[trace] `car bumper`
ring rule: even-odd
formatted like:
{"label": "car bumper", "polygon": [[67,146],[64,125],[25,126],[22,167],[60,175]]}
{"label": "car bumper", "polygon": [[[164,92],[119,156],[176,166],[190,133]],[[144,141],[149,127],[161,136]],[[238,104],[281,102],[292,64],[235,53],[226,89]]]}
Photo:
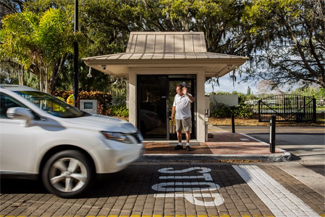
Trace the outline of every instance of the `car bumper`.
{"label": "car bumper", "polygon": [[97,174],[99,174],[114,173],[124,169],[130,164],[135,161],[143,155],[143,145],[144,144],[141,143],[137,144],[123,144],[113,145],[109,144],[105,150],[102,150],[97,153],[97,157],[93,157],[95,162],[96,170]]}

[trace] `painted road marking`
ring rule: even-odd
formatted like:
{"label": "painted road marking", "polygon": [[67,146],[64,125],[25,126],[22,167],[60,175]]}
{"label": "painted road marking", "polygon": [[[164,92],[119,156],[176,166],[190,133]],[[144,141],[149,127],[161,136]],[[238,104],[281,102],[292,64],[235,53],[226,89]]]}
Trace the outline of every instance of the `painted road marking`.
{"label": "painted road marking", "polygon": [[291,217],[302,216],[315,217],[319,215],[314,211],[300,199],[285,188],[262,170],[258,166],[254,165],[233,165],[233,167],[241,176],[258,196],[273,213],[277,217],[286,217],[293,216]]}
{"label": "painted road marking", "polygon": [[207,181],[213,181],[213,180],[210,174],[208,173],[203,173],[202,176],[160,176],[159,179],[201,179],[201,178],[206,180]]}
{"label": "painted road marking", "polygon": [[[153,190],[165,193],[156,194],[153,196],[158,198],[175,197],[180,197],[184,198],[191,203],[195,205],[204,206],[218,206],[225,202],[223,198],[219,193],[213,193],[210,191],[215,191],[221,187],[217,184],[212,182],[188,182],[165,182],[154,184],[152,187]],[[193,167],[181,170],[175,170],[170,167],[168,168],[163,168],[158,170],[159,173],[175,174],[184,173],[195,171],[202,175],[188,176],[177,176],[173,175],[169,176],[160,176],[159,179],[169,180],[192,179],[203,179],[206,181],[214,181],[209,173],[211,170],[210,168],[202,167]],[[208,202],[201,201],[197,198],[213,198],[213,200]],[[206,190],[208,192],[202,192]]]}
{"label": "painted road marking", "polygon": [[[156,194],[153,196],[158,198],[165,197],[163,198],[173,197],[183,197],[189,201],[190,203],[201,206],[218,206],[220,205],[225,201],[219,193],[188,193],[190,194],[182,193],[174,193],[172,194]],[[214,200],[212,201],[206,202],[196,199],[198,198],[214,198]]]}
{"label": "painted road marking", "polygon": [[[154,184],[152,187],[153,190],[163,192],[170,192],[187,191],[185,192],[192,191],[211,191],[216,190],[220,188],[220,186],[214,183],[210,182],[164,182],[162,183]],[[203,187],[182,187],[184,186],[205,186]],[[168,186],[172,186],[173,187],[168,187]],[[175,187],[178,186],[180,187]]]}
{"label": "painted road marking", "polygon": [[167,168],[163,168],[158,170],[158,172],[163,173],[175,174],[176,173],[184,173],[196,170],[202,170],[200,171],[196,171],[199,173],[206,173],[211,171],[211,169],[210,168],[202,167],[193,167],[181,170],[175,170],[171,167]]}

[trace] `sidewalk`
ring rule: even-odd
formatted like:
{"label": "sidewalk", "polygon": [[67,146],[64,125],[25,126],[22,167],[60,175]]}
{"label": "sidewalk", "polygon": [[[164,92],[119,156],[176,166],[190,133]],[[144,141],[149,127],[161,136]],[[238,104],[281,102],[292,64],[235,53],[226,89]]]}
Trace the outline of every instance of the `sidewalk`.
{"label": "sidewalk", "polygon": [[203,142],[191,141],[190,143],[192,151],[185,150],[185,144],[183,144],[184,150],[173,150],[177,143],[176,141],[144,141],[145,153],[141,160],[182,160],[180,161],[189,160],[218,160],[222,161],[229,160],[252,161],[273,162],[278,162],[289,161],[291,157],[291,154],[281,149],[276,149],[275,153],[270,153],[270,149],[268,144],[245,134],[237,133],[232,133],[228,131],[225,131],[215,126],[209,125],[209,138],[208,142]]}

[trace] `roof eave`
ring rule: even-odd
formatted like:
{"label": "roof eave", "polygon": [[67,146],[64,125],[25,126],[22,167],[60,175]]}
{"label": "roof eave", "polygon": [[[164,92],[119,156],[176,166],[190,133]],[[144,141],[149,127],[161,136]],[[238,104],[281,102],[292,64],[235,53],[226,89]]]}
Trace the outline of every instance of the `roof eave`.
{"label": "roof eave", "polygon": [[159,64],[169,65],[188,64],[199,64],[203,65],[208,64],[240,64],[240,65],[246,62],[249,58],[245,57],[238,57],[236,58],[222,58],[200,59],[125,59],[127,60],[121,59],[95,59],[83,58],[82,60],[88,65],[122,65],[126,66],[133,65],[135,66],[140,65],[145,66]]}

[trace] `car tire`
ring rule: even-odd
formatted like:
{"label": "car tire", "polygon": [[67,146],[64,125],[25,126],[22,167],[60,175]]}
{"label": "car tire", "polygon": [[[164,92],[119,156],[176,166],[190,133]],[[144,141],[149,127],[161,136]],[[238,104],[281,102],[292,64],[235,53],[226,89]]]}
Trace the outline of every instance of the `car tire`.
{"label": "car tire", "polygon": [[64,150],[66,151],[59,152],[49,158],[42,170],[42,178],[45,188],[50,192],[60,197],[67,198],[77,197],[83,194],[90,189],[92,183],[94,178],[94,170],[92,164],[88,158],[83,154],[79,151],[73,150]]}

